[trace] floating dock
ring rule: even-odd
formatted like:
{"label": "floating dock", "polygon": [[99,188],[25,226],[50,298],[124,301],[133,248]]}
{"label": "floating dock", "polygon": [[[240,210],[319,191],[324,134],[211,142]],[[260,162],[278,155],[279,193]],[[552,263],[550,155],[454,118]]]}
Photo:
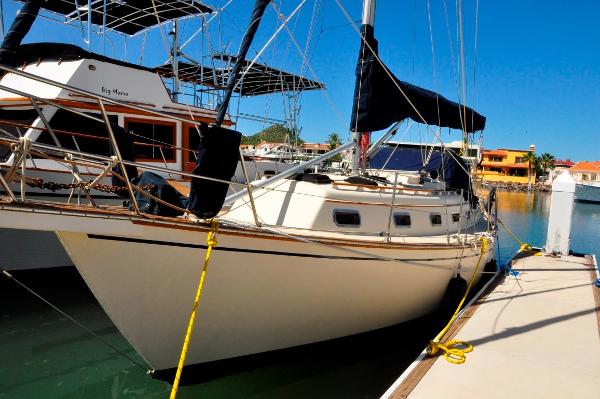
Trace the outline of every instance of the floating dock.
{"label": "floating dock", "polygon": [[466,363],[458,365],[447,362],[443,356],[431,357],[424,352],[398,379],[382,397],[387,399],[488,398],[579,398],[600,398],[600,287],[596,286],[599,276],[595,256],[548,256],[538,252],[537,256],[530,256],[512,260],[512,274],[500,276],[476,302],[464,311],[441,341],[446,342],[451,339],[466,341],[474,345],[474,350],[466,355]]}

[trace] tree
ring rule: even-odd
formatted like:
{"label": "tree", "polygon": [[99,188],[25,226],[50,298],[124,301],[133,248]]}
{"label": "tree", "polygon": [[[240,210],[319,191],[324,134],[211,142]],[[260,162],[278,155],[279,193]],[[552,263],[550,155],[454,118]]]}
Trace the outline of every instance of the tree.
{"label": "tree", "polygon": [[523,156],[523,162],[529,163],[528,164],[528,190],[531,190],[531,178],[532,170],[539,164],[538,159],[534,152],[530,151]]}
{"label": "tree", "polygon": [[[341,145],[341,141],[340,137],[338,133],[332,132],[328,137],[327,141],[329,144],[329,151],[331,151],[335,149],[340,145]],[[329,159],[331,162],[335,161],[339,161],[341,160],[341,156],[340,154],[336,154],[335,156]]]}
{"label": "tree", "polygon": [[540,163],[539,161],[541,167],[544,174],[548,172],[549,169],[555,169],[555,164],[554,166],[555,160],[556,160],[554,156],[548,153],[543,153],[539,158]]}
{"label": "tree", "polygon": [[[275,143],[284,143],[288,141],[288,140],[293,143],[295,138],[294,132],[290,129],[282,125],[274,124],[251,136],[242,136],[242,144],[248,144],[255,145],[263,141]],[[304,141],[297,136],[298,144],[302,144]]]}

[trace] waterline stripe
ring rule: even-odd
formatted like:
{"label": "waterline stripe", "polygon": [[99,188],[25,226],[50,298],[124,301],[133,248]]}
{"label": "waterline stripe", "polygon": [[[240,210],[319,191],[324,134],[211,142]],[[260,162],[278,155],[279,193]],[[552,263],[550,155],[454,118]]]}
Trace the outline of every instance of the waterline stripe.
{"label": "waterline stripe", "polygon": [[[387,261],[384,259],[373,257],[363,257],[345,256],[325,255],[305,253],[288,252],[242,248],[220,247],[222,246],[212,249],[215,251],[232,252],[247,253],[262,254],[280,256],[286,256],[310,258],[349,260],[366,260]],[[87,234],[88,238],[93,239],[127,242],[154,245],[170,246],[177,247],[199,249],[207,249],[207,245],[174,242],[153,240],[124,237],[108,236],[93,234]],[[430,262],[460,259],[457,255],[456,257],[432,258],[422,259],[424,258],[394,258],[395,261],[414,262]],[[475,255],[463,256],[463,258],[480,256],[477,254]]]}

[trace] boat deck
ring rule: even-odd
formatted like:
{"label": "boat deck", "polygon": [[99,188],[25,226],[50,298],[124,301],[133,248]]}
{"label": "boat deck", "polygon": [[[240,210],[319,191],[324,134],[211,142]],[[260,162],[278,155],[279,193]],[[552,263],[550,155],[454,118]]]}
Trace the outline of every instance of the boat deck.
{"label": "boat deck", "polygon": [[513,261],[513,269],[521,273],[517,276],[506,276],[487,294],[464,313],[442,341],[456,339],[470,342],[474,347],[473,352],[467,354],[465,363],[461,365],[451,364],[442,357],[433,358],[420,356],[388,390],[383,398],[433,399],[438,398],[534,398],[600,398],[600,289],[593,284],[598,277],[594,258],[569,256],[555,257],[537,255]]}

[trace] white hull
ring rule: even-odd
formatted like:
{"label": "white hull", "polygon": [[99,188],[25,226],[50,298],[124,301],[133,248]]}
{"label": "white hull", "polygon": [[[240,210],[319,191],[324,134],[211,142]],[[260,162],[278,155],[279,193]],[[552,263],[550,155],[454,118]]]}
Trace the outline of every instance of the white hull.
{"label": "white hull", "polygon": [[[390,244],[374,239],[363,241],[338,241],[338,245],[400,260],[390,261],[349,253],[341,249],[289,240],[268,233],[229,228],[220,230],[218,246],[212,257],[187,363],[192,364],[257,353],[320,341],[385,327],[425,315],[436,308],[462,257],[463,276],[468,279],[479,257],[480,247],[451,245],[446,244],[446,236],[422,238],[418,244]],[[207,228],[186,223],[179,226],[148,221],[144,218],[118,217],[66,212],[59,214],[38,209],[32,212],[8,205],[2,208],[3,224],[16,228],[28,227],[34,223],[41,228],[56,230],[71,259],[111,319],[138,352],[157,370],[176,366],[204,257]],[[483,258],[481,268],[494,255],[490,250]]]}
{"label": "white hull", "polygon": [[576,189],[575,195],[575,199],[579,201],[593,202],[600,203],[600,185],[590,184],[577,184]]}

